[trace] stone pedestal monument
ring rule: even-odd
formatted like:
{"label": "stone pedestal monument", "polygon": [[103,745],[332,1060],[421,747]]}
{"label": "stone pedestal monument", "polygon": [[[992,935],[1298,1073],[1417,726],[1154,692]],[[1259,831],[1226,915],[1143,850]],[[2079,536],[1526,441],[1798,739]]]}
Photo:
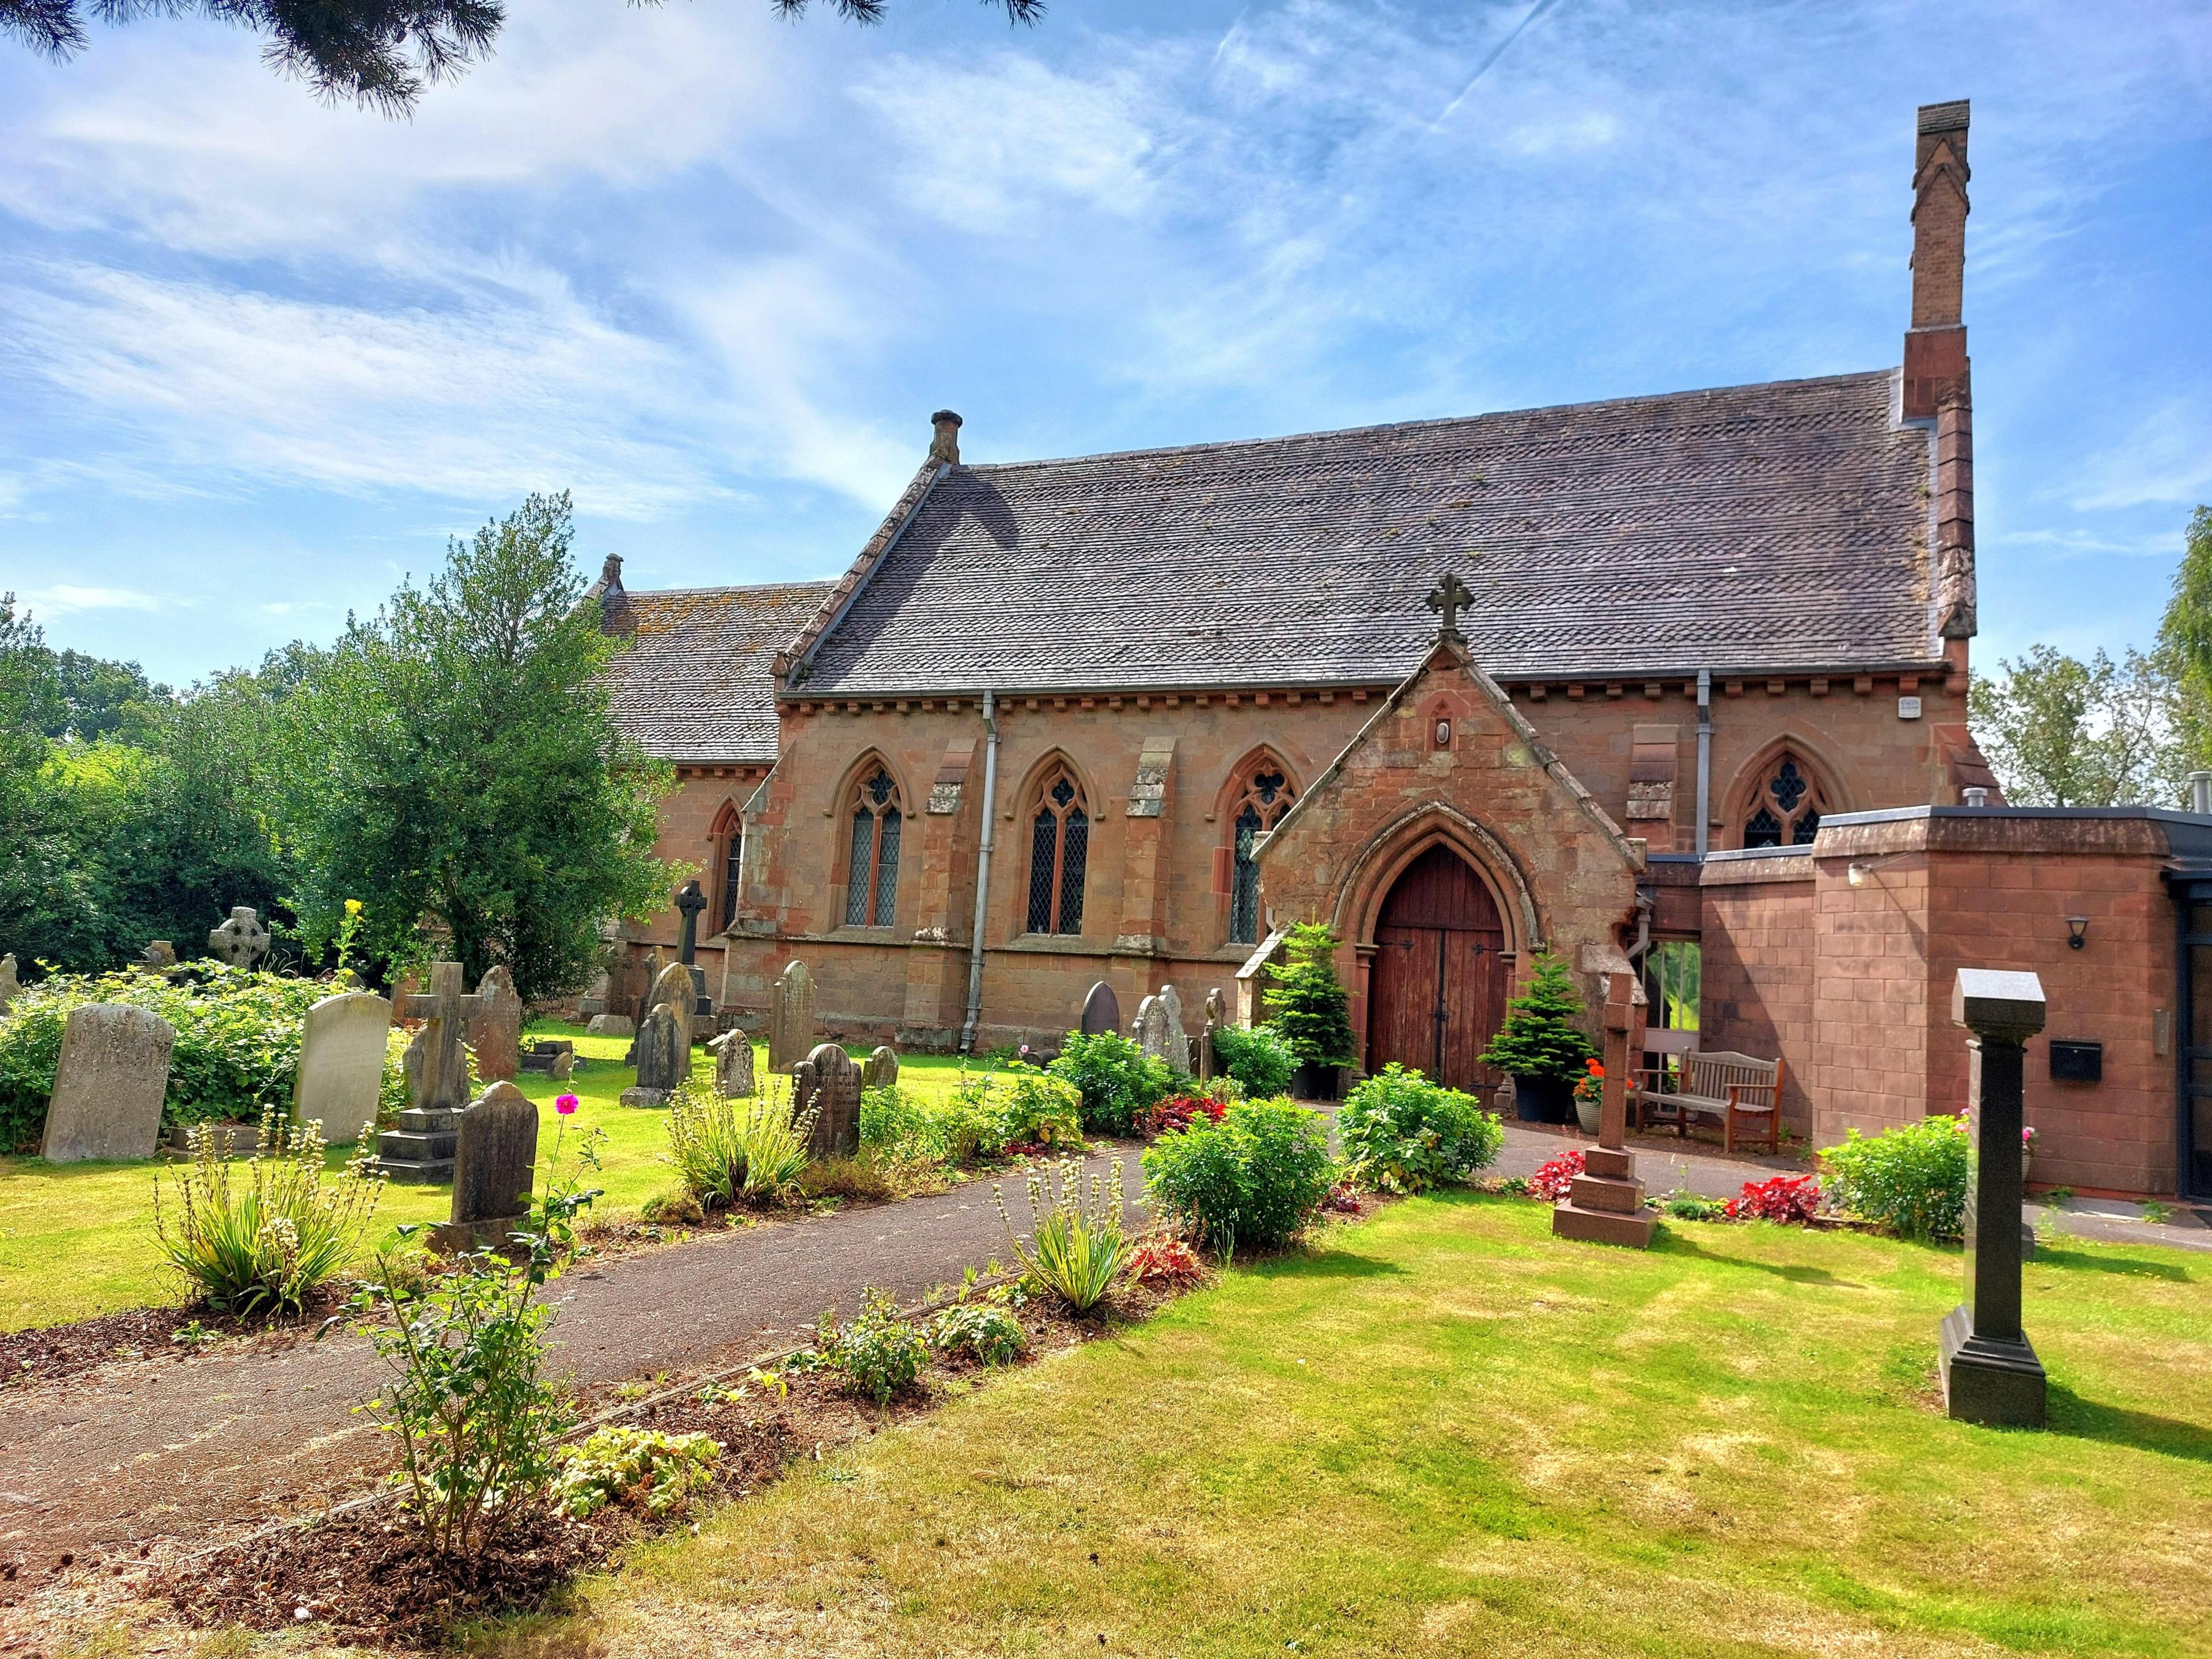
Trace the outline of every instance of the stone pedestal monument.
{"label": "stone pedestal monument", "polygon": [[2046,1419],[2046,1374],[2024,1334],[2021,1321],[2021,1212],[2025,1041],[2045,1026],[2046,999],[2034,973],[1963,969],[1957,973],[1952,1003],[1953,1019],[1969,1031],[1969,1091],[1972,1101],[1965,1266],[1966,1299],[1941,1323],[1939,1358],[1948,1413],[1953,1419],[1997,1425],[2043,1427]]}
{"label": "stone pedestal monument", "polygon": [[210,953],[234,968],[252,969],[270,950],[270,936],[252,907],[234,906],[228,919],[209,933],[208,944]]}
{"label": "stone pedestal monument", "polygon": [[688,881],[675,896],[674,903],[681,916],[678,956],[679,963],[686,969],[692,988],[691,1015],[694,1018],[712,1016],[713,1006],[706,989],[705,970],[695,964],[698,917],[708,907],[708,902],[696,878]]}
{"label": "stone pedestal monument", "polygon": [[1634,1155],[1626,1149],[1626,1085],[1629,1067],[1628,1039],[1634,1016],[1631,975],[1615,972],[1610,975],[1603,1016],[1605,1083],[1601,1106],[1598,1146],[1586,1152],[1584,1173],[1575,1178],[1568,1198],[1554,1207],[1553,1230],[1556,1237],[1644,1248],[1650,1245],[1656,1222],[1644,1207],[1644,1186],[1634,1174]]}
{"label": "stone pedestal monument", "polygon": [[452,1178],[457,1145],[457,1120],[470,1099],[465,1033],[468,1022],[482,1010],[482,999],[463,994],[463,970],[459,962],[438,961],[432,964],[429,992],[405,994],[399,1011],[406,1017],[426,1021],[410,1044],[404,1060],[411,1104],[398,1115],[395,1127],[379,1136],[379,1157],[389,1179],[404,1184],[430,1184]]}

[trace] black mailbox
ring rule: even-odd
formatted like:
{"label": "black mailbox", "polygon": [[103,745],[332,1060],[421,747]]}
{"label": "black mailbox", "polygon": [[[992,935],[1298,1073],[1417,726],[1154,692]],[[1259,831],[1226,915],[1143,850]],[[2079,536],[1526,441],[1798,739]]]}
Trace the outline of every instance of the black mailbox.
{"label": "black mailbox", "polygon": [[2100,1082],[2102,1073],[2102,1045],[2100,1042],[2053,1040],[2049,1042],[2051,1078],[2055,1080],[2088,1082]]}

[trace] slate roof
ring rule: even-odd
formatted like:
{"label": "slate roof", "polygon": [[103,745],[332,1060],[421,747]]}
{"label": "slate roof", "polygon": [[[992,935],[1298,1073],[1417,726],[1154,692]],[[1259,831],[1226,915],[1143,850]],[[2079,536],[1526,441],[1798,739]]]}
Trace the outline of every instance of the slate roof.
{"label": "slate roof", "polygon": [[1475,595],[1461,623],[1479,663],[1499,678],[1803,672],[1928,665],[1942,656],[1931,630],[1928,555],[1931,431],[1892,424],[1896,371],[1880,372],[1294,436],[1031,463],[953,467],[939,477],[788,688],[797,696],[1393,683],[1418,666],[1436,631],[1425,597],[1449,568]]}
{"label": "slate roof", "polygon": [[831,589],[827,581],[779,585],[627,592],[628,616],[635,633],[607,668],[617,725],[650,754],[673,762],[772,764],[778,754],[778,728],[769,659],[788,644]]}

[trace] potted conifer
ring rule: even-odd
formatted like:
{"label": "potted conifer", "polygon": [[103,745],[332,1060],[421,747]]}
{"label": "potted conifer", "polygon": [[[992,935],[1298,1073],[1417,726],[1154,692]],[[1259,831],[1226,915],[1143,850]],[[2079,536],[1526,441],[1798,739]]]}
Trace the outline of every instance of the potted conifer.
{"label": "potted conifer", "polygon": [[1595,1049],[1577,1020],[1584,1004],[1564,963],[1546,952],[1536,955],[1531,980],[1525,994],[1509,1001],[1504,1025],[1480,1058],[1515,1078],[1516,1115],[1522,1121],[1564,1124],[1573,1115],[1573,1085],[1586,1072]]}
{"label": "potted conifer", "polygon": [[1265,991],[1263,1000],[1273,1017],[1272,1022],[1301,1063],[1293,1087],[1299,1097],[1331,1100],[1337,1097],[1340,1070],[1354,1060],[1348,995],[1335,973],[1334,957],[1340,941],[1325,924],[1306,923],[1292,926],[1285,946],[1288,960]]}

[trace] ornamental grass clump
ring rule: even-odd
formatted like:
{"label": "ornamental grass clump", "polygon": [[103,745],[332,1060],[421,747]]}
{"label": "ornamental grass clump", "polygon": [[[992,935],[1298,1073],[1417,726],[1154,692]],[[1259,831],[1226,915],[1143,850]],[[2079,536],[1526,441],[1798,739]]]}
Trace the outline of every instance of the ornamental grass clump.
{"label": "ornamental grass clump", "polygon": [[175,1195],[165,1205],[161,1177],[155,1182],[155,1224],[160,1249],[169,1262],[193,1283],[208,1307],[241,1316],[297,1314],[308,1297],[356,1255],[366,1238],[383,1190],[372,1127],[365,1126],[357,1152],[337,1176],[328,1172],[319,1122],[286,1126],[272,1107],[263,1113],[253,1156],[240,1170],[231,1162],[234,1132],[198,1124],[187,1131],[190,1161],[177,1175]]}
{"label": "ornamental grass clump", "polygon": [[766,1089],[753,1096],[727,1099],[700,1079],[685,1079],[670,1098],[667,1123],[669,1150],[664,1158],[676,1171],[684,1189],[708,1212],[741,1204],[770,1205],[790,1201],[808,1164],[807,1145],[817,1116],[811,1110],[794,1120],[787,1091]]}
{"label": "ornamental grass clump", "polygon": [[1437,1085],[1419,1073],[1394,1063],[1353,1089],[1338,1115],[1339,1132],[1353,1179],[1389,1193],[1417,1193],[1440,1184],[1465,1182],[1495,1159],[1504,1145],[1503,1126],[1472,1096]]}
{"label": "ornamental grass clump", "polygon": [[1126,1203],[1123,1163],[1115,1158],[1106,1177],[1094,1173],[1086,1178],[1079,1161],[1066,1159],[1048,1176],[1031,1174],[1026,1183],[1032,1222],[1030,1237],[1026,1244],[1013,1225],[1000,1188],[994,1186],[994,1195],[1026,1282],[1054,1296],[1074,1313],[1086,1313],[1102,1301],[1127,1260],[1129,1247],[1124,1220]]}
{"label": "ornamental grass clump", "polygon": [[1827,1197],[1835,1208],[1918,1241],[1962,1235],[1967,1189],[1969,1133],[1966,1117],[1938,1115],[1893,1128],[1869,1139],[1850,1129],[1844,1143],[1820,1152],[1821,1165],[1828,1176]]}

